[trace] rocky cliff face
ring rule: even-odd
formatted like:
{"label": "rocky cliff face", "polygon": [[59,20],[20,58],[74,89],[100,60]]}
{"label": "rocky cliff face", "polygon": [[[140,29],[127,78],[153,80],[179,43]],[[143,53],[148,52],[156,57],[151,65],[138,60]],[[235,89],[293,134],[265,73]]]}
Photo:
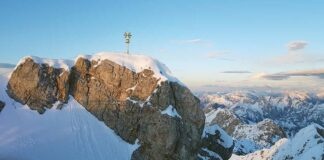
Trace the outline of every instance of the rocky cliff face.
{"label": "rocky cliff face", "polygon": [[[102,121],[124,140],[133,144],[137,142],[141,145],[133,154],[132,159],[196,159],[202,145],[202,134],[204,127],[205,118],[204,114],[199,107],[199,101],[187,88],[175,81],[165,80],[161,79],[150,67],[136,72],[128,67],[119,64],[108,59],[92,59],[80,57],[70,69],[65,69],[52,66],[46,63],[38,63],[32,58],[28,58],[18,65],[12,74],[7,86],[7,92],[10,97],[23,104],[27,104],[32,110],[36,110],[41,114],[45,113],[47,108],[51,108],[53,104],[58,102],[63,103],[67,102],[69,95],[73,96],[77,101],[99,120]],[[159,74],[165,74],[161,69]],[[229,158],[228,153],[224,159]]]}
{"label": "rocky cliff face", "polygon": [[68,77],[69,73],[63,69],[60,69],[51,67],[47,64],[38,64],[34,62],[32,58],[26,58],[26,60],[18,66],[12,74],[7,86],[8,89],[7,92],[12,98],[22,103],[23,104],[27,104],[32,110],[36,110],[41,114],[45,112],[45,108],[51,108],[53,104],[57,101],[66,102],[68,97],[68,92],[69,88],[68,84]]}
{"label": "rocky cliff face", "polygon": [[[103,60],[99,66],[95,60],[91,62],[87,59],[79,58],[74,67],[72,67],[70,78],[71,94],[79,102],[90,112],[112,129],[125,140],[130,143],[135,143],[136,138],[140,140],[141,146],[134,154],[133,159],[163,159],[167,158],[174,159],[189,159],[194,157],[199,147],[200,136],[202,131],[204,119],[203,113],[199,110],[199,100],[191,94],[188,89],[176,83],[166,81],[158,85],[159,79],[154,78],[152,70],[143,70],[142,72],[136,73],[109,60]],[[181,117],[174,117],[160,113],[164,110],[171,104]],[[192,139],[191,143],[187,140]]]}
{"label": "rocky cliff face", "polygon": [[223,130],[217,125],[213,124],[214,125],[206,125],[203,132],[202,139],[202,147],[199,153],[199,159],[204,160],[204,159],[213,160],[221,160],[228,159],[231,157],[233,149],[234,149],[234,142],[232,138]]}

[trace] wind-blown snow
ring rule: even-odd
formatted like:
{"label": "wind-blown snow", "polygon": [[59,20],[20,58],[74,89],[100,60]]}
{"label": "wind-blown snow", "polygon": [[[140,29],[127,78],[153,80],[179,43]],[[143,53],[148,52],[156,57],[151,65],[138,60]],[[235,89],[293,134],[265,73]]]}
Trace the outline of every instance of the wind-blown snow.
{"label": "wind-blown snow", "polygon": [[161,111],[161,114],[165,114],[172,117],[177,117],[181,119],[182,118],[178,113],[176,109],[177,108],[175,108],[171,105],[169,105],[165,110]]}
{"label": "wind-blown snow", "polygon": [[0,76],[0,100],[5,101],[6,105],[0,114],[0,159],[15,159],[48,160],[67,159],[90,160],[88,159],[104,160],[108,159],[115,160],[129,160],[133,151],[138,148],[139,144],[129,144],[124,141],[102,122],[98,120],[72,98],[71,96],[68,103],[59,111],[55,106],[41,115],[25,106],[9,98],[5,92],[5,88],[8,77]]}

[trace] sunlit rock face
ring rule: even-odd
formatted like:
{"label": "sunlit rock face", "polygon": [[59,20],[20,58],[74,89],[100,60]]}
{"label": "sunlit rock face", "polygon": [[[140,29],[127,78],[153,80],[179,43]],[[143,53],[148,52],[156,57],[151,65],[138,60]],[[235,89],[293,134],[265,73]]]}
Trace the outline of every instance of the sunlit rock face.
{"label": "sunlit rock face", "polygon": [[[202,135],[205,119],[204,113],[200,108],[200,102],[189,90],[179,82],[162,78],[156,75],[156,70],[148,68],[137,72],[127,67],[108,59],[100,60],[79,57],[68,69],[45,63],[41,63],[32,58],[28,58],[19,64],[13,72],[9,80],[7,87],[7,92],[10,97],[23,104],[27,104],[30,109],[35,110],[42,114],[46,115],[46,110],[59,102],[62,104],[67,103],[69,94],[99,120],[103,122],[125,141],[132,144],[139,143],[140,147],[132,154],[132,159],[196,159],[202,143]],[[158,74],[164,74],[163,67]]]}

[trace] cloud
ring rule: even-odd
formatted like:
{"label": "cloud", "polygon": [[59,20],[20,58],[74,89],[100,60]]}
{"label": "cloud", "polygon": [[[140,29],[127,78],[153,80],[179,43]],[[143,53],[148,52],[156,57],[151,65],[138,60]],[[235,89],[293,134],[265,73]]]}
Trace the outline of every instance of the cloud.
{"label": "cloud", "polygon": [[242,70],[233,70],[229,71],[224,71],[220,73],[231,73],[238,74],[251,73],[250,71]]}
{"label": "cloud", "polygon": [[206,41],[205,41],[199,38],[195,38],[195,39],[179,40],[173,41],[172,42],[179,44],[199,44],[208,42]]}
{"label": "cloud", "polygon": [[288,50],[293,51],[301,50],[305,48],[308,44],[308,42],[300,40],[298,41],[292,41],[287,44],[287,46]]}
{"label": "cloud", "polygon": [[317,77],[323,79],[324,79],[324,69],[319,69],[315,70],[311,70],[297,71],[283,72],[271,74],[261,73],[254,75],[253,78],[259,79],[276,80],[284,80],[293,77],[301,76],[306,77]]}
{"label": "cloud", "polygon": [[308,44],[308,42],[304,41],[292,41],[287,44],[288,52],[272,58],[266,61],[267,63],[272,64],[278,65],[287,64],[291,64],[306,63],[311,64],[316,63],[320,63],[324,62],[324,59],[323,54],[316,53],[318,54],[307,53],[303,52],[303,50]]}
{"label": "cloud", "polygon": [[14,64],[4,63],[0,63],[0,68],[13,68],[16,66]]}

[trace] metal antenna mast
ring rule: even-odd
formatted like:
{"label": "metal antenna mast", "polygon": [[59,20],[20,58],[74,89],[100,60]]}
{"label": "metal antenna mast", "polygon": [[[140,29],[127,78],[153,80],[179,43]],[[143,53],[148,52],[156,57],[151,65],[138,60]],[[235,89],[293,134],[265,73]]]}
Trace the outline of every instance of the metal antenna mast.
{"label": "metal antenna mast", "polygon": [[126,53],[129,54],[129,45],[131,36],[132,36],[130,32],[125,32],[124,34],[126,46]]}

